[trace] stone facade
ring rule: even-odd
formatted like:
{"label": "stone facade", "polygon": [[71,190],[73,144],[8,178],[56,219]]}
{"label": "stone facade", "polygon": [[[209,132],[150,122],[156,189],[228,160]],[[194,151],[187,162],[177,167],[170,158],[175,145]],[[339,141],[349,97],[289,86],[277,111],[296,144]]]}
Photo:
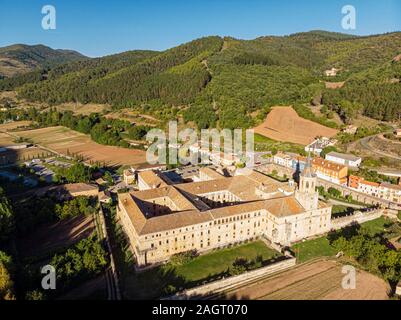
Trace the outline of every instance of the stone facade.
{"label": "stone facade", "polygon": [[284,246],[303,239],[328,232],[331,228],[331,207],[319,201],[315,189],[317,176],[308,174],[308,168],[300,178],[300,188],[294,193],[293,187],[276,181],[260,173],[252,171],[247,174],[233,177],[223,177],[219,179],[188,183],[119,195],[117,212],[125,231],[129,238],[139,266],[144,266],[168,260],[172,255],[192,250],[202,252],[262,237]]}

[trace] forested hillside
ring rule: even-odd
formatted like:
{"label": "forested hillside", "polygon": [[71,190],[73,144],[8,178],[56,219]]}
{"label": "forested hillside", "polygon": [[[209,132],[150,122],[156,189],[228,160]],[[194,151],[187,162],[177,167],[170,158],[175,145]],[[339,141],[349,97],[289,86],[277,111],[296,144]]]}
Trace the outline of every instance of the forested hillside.
{"label": "forested hillside", "polygon": [[[252,40],[239,40],[232,38],[208,37],[199,39],[162,52],[142,51],[133,51],[101,58],[71,62],[54,67],[46,68],[8,79],[0,80],[0,90],[17,90],[19,97],[29,100],[56,104],[64,102],[86,102],[108,103],[117,108],[128,107],[139,109],[146,113],[162,114],[174,117],[181,114],[185,121],[193,121],[201,128],[215,126],[232,128],[252,126],[263,118],[273,105],[295,105],[297,112],[304,116],[309,114],[306,105],[312,101],[338,114],[345,123],[349,123],[360,113],[379,120],[391,121],[401,119],[401,61],[394,58],[401,53],[401,32],[374,36],[360,37],[322,31],[313,31],[281,37],[263,37]],[[324,84],[328,82],[345,82],[341,88],[327,89]],[[337,76],[325,77],[325,69],[338,68]]]}
{"label": "forested hillside", "polygon": [[80,59],[85,59],[86,57],[75,51],[69,50],[57,50],[41,45],[28,46],[28,45],[18,44],[1,48],[0,49],[0,78],[4,78],[26,73],[35,69],[50,66],[54,66],[58,64],[73,61]]}

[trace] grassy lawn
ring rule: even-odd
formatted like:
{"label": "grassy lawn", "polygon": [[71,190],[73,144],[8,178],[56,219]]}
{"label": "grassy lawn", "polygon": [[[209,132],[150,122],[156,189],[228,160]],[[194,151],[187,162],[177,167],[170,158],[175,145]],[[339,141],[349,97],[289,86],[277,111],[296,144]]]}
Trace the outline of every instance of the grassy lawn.
{"label": "grassy lawn", "polygon": [[278,252],[269,248],[261,241],[256,241],[251,243],[246,244],[227,249],[217,250],[195,258],[187,263],[174,267],[169,263],[165,265],[127,276],[124,281],[124,296],[128,299],[147,299],[157,298],[166,294],[166,288],[172,286],[179,290],[200,285],[207,280],[213,280],[227,271],[228,267],[230,267],[237,257],[253,259],[261,255],[265,261],[282,255]]}
{"label": "grassy lawn", "polygon": [[317,257],[323,257],[332,256],[336,254],[336,250],[331,247],[328,240],[325,236],[319,238],[298,243],[291,247],[297,257],[297,261],[301,263]]}
{"label": "grassy lawn", "polygon": [[382,216],[382,217],[379,218],[371,221],[366,222],[361,224],[362,227],[368,231],[371,236],[375,236],[374,235],[383,233],[385,228],[385,225],[389,223],[390,221]]}
{"label": "grassy lawn", "polygon": [[199,256],[188,263],[177,267],[176,270],[177,274],[192,282],[201,280],[206,278],[209,276],[221,273],[231,266],[237,257],[241,257],[250,260],[254,259],[259,255],[263,256],[263,260],[270,260],[281,255],[276,251],[267,247],[262,241],[257,241],[251,243],[227,249],[218,250],[205,255]]}
{"label": "grassy lawn", "polygon": [[362,224],[362,227],[367,230],[371,236],[379,235],[381,234],[384,238],[389,239],[396,237],[401,235],[401,223],[397,223],[391,220],[384,218],[385,217],[381,217],[379,218]]}
{"label": "grassy lawn", "polygon": [[[301,263],[317,257],[327,257],[335,255],[337,253],[335,249],[331,247],[327,238],[324,236],[316,239],[298,243],[292,246],[292,249],[297,257],[297,261]],[[380,217],[380,218],[370,221],[361,224],[362,227],[367,230],[369,234],[373,236],[377,234],[381,234],[385,232],[386,228],[389,237],[394,237],[401,233],[401,227],[399,227],[394,223],[391,228],[387,226],[392,222],[384,217]],[[339,212],[345,208],[346,209],[348,207],[340,208],[342,206],[337,206],[337,212]]]}

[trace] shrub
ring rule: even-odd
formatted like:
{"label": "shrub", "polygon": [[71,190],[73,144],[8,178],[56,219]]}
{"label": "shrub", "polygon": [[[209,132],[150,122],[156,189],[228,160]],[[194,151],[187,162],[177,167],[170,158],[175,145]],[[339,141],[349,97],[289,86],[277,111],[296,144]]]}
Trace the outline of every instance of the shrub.
{"label": "shrub", "polygon": [[196,257],[198,256],[198,254],[196,250],[193,250],[189,251],[173,255],[170,259],[170,263],[174,266],[179,266],[188,263]]}

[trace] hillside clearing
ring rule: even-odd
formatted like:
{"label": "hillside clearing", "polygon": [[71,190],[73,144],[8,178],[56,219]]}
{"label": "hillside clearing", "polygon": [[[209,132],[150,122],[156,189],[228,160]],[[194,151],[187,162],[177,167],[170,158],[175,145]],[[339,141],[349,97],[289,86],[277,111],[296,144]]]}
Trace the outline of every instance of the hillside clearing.
{"label": "hillside clearing", "polygon": [[334,129],[326,127],[317,123],[301,118],[292,107],[273,107],[271,112],[268,115],[265,121],[260,125],[254,129],[256,133],[278,141],[285,141],[303,145],[306,145],[312,142],[317,136],[332,137],[336,135],[338,131]]}

